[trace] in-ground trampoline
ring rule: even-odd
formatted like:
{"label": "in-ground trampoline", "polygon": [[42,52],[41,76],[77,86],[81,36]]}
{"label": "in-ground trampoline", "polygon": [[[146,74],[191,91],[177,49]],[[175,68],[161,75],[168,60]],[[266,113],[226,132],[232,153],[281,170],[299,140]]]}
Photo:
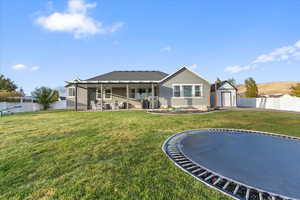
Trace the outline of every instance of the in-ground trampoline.
{"label": "in-ground trampoline", "polygon": [[172,161],[183,170],[209,186],[214,188],[236,199],[257,200],[275,200],[300,199],[300,139],[292,137],[261,132],[241,130],[225,129],[202,129],[200,130],[191,130],[175,134],[166,140],[163,146],[163,150]]}

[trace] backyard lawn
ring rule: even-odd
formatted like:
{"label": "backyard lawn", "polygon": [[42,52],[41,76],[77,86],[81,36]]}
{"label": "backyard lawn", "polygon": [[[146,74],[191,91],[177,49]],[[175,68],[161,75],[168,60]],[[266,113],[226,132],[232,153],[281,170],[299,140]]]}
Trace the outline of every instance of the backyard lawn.
{"label": "backyard lawn", "polygon": [[159,115],[149,114],[143,111],[89,112],[54,111],[52,112],[43,112],[19,114],[0,118],[0,199],[52,199],[109,199],[113,200],[136,199],[172,199],[176,200],[183,199],[195,200],[201,199],[205,200],[212,199],[230,199],[222,194],[206,186],[185,173],[168,160],[160,148],[167,137],[177,132],[189,129],[206,128],[238,128],[265,131],[300,137],[300,114],[264,111],[228,111],[205,114],[183,115]]}

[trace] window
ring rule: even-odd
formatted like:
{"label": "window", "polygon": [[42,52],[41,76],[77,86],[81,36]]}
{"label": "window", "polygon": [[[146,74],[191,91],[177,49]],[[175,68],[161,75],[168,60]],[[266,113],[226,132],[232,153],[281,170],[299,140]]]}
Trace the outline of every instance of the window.
{"label": "window", "polygon": [[173,96],[176,97],[180,97],[180,86],[179,85],[175,85],[173,88]]}
{"label": "window", "polygon": [[134,88],[130,90],[129,97],[131,98],[135,98],[135,88]]}
{"label": "window", "polygon": [[137,98],[140,99],[145,99],[147,95],[146,89],[144,88],[139,88],[138,91],[137,96],[138,94]]}
{"label": "window", "polygon": [[105,92],[104,97],[106,99],[111,99],[112,97],[112,92],[110,91],[112,91],[110,87],[109,89],[105,89],[104,92]]}
{"label": "window", "polygon": [[202,84],[196,85],[198,84],[183,84],[181,85],[174,85],[173,88],[173,97],[181,97],[185,98],[198,97],[202,97],[203,95],[203,91]]}
{"label": "window", "polygon": [[101,90],[99,87],[97,90],[97,99],[101,99],[101,94],[102,96]]}
{"label": "window", "polygon": [[130,98],[134,99],[135,97],[135,88],[132,88],[131,90],[130,88],[129,97]]}
{"label": "window", "polygon": [[182,86],[183,92],[183,96],[186,97],[192,97],[193,96],[192,93],[192,87],[193,89],[192,85],[184,85]]}
{"label": "window", "polygon": [[148,96],[152,96],[152,88],[149,88],[148,91]]}
{"label": "window", "polygon": [[202,89],[201,85],[195,85],[194,88],[194,94],[195,92],[194,96],[197,97],[201,97],[202,95]]}
{"label": "window", "polygon": [[75,88],[68,88],[68,96],[70,97],[74,97],[75,95]]}

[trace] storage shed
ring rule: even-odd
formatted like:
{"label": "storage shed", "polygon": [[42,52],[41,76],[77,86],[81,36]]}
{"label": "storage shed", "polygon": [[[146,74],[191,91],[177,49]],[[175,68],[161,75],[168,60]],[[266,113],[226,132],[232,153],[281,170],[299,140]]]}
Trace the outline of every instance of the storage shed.
{"label": "storage shed", "polygon": [[229,82],[227,81],[221,81],[223,82],[216,83],[211,85],[211,106],[214,107],[236,107],[237,105],[237,88]]}

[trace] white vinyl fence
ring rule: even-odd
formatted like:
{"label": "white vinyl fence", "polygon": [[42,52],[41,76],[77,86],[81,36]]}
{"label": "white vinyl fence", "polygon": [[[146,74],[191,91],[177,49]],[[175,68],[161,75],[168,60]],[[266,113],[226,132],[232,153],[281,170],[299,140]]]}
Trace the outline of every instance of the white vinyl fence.
{"label": "white vinyl fence", "polygon": [[278,110],[295,111],[300,112],[300,98],[296,97],[286,96],[282,96],[284,97],[276,98],[239,98],[237,99],[237,103],[238,107],[249,107],[254,108],[271,109]]}
{"label": "white vinyl fence", "polygon": [[[0,102],[0,111],[3,110],[8,110],[13,113],[26,112],[33,112],[41,110],[42,108],[39,104],[30,102],[24,102],[20,103],[18,102],[14,103],[10,102]],[[61,100],[63,101],[57,101],[50,105],[50,110],[66,109],[67,108],[66,104],[66,100]]]}

